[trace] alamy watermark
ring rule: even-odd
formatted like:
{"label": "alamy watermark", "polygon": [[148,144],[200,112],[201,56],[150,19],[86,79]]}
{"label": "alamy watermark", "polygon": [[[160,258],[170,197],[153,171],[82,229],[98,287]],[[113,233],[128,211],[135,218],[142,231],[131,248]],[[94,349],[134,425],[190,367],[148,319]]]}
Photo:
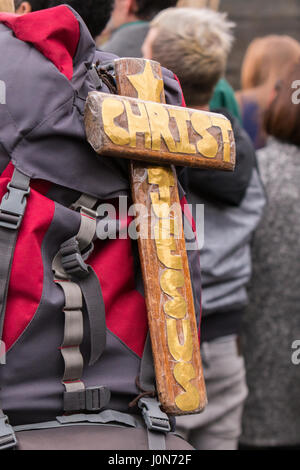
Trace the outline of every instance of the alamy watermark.
{"label": "alamy watermark", "polygon": [[99,205],[97,209],[98,222],[97,223],[97,238],[102,240],[111,239],[125,239],[129,238],[133,240],[143,239],[164,240],[169,240],[170,238],[179,239],[184,236],[187,250],[192,251],[203,248],[204,242],[204,204],[199,204],[193,205],[187,204],[183,205],[175,203],[170,206],[164,202],[147,206],[143,204],[134,204],[128,207],[128,199],[125,195],[118,198],[118,205],[116,206],[110,203],[104,203]]}
{"label": "alamy watermark", "polygon": [[293,352],[291,356],[291,361],[293,365],[299,365],[300,363],[300,340],[294,340],[291,346]]}
{"label": "alamy watermark", "polygon": [[296,89],[295,90],[292,95],[292,103],[298,105],[296,104],[300,104],[300,80],[295,80],[292,84],[292,89]]}

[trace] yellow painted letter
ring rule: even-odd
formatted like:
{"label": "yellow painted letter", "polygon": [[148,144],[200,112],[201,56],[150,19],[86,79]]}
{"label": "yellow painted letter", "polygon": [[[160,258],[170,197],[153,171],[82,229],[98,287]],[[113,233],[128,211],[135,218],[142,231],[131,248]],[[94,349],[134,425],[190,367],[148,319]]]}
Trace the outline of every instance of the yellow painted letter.
{"label": "yellow painted letter", "polygon": [[108,98],[103,101],[102,106],[102,118],[104,129],[104,131],[106,134],[114,144],[122,146],[130,144],[130,138],[129,134],[126,130],[115,124],[114,120],[124,112],[124,103],[118,99],[112,98]]}
{"label": "yellow painted letter", "polygon": [[230,146],[229,131],[233,131],[232,130],[231,124],[229,120],[221,117],[216,116],[212,116],[212,125],[216,126],[220,128],[222,133],[224,152],[223,160],[226,162],[230,162]]}
{"label": "yellow painted letter", "polygon": [[175,398],[175,402],[178,408],[186,412],[190,412],[196,410],[199,406],[200,402],[200,398],[199,393],[196,387],[189,382],[196,377],[195,371],[193,366],[189,363],[184,363],[180,362],[175,365],[173,372],[174,376],[178,383],[182,386],[185,391],[185,393],[180,394]]}
{"label": "yellow painted letter", "polygon": [[196,150],[195,146],[189,142],[189,138],[187,125],[187,121],[190,121],[190,117],[188,112],[185,108],[179,109],[174,108],[169,110],[170,116],[175,118],[179,133],[180,141],[176,143],[176,148],[177,152],[181,153],[190,154],[195,154]]}
{"label": "yellow painted letter", "polygon": [[184,277],[182,271],[176,271],[168,269],[169,270],[164,271],[160,279],[160,284],[163,291],[173,299],[166,302],[164,306],[164,310],[166,314],[173,318],[178,319],[183,319],[186,315],[187,311],[187,307],[186,302],[182,295],[178,292],[178,288],[182,288],[185,283]]}
{"label": "yellow painted letter", "polygon": [[191,117],[191,122],[194,129],[202,138],[202,139],[198,141],[197,145],[197,149],[199,153],[205,157],[211,158],[215,158],[217,154],[218,150],[218,143],[214,137],[206,130],[213,126],[210,117],[204,114],[200,114],[199,112],[194,112]]}
{"label": "yellow painted letter", "polygon": [[152,150],[161,150],[161,138],[163,138],[167,147],[169,151],[175,153],[176,151],[176,147],[175,142],[169,127],[169,115],[167,111],[162,104],[148,102],[150,103],[145,103],[149,118],[152,135]]}
{"label": "yellow painted letter", "polygon": [[166,320],[167,324],[168,340],[168,344],[169,350],[171,354],[176,361],[181,361],[188,362],[192,360],[193,350],[193,339],[191,330],[190,319],[181,320],[184,338],[183,344],[179,341],[177,328],[178,320],[167,318]]}
{"label": "yellow painted letter", "polygon": [[128,125],[130,136],[130,147],[136,147],[136,137],[137,133],[142,133],[145,137],[145,148],[150,149],[151,147],[151,134],[148,117],[146,111],[144,103],[137,103],[138,108],[140,114],[134,114],[131,105],[129,101],[125,101],[125,106],[127,114],[128,121]]}

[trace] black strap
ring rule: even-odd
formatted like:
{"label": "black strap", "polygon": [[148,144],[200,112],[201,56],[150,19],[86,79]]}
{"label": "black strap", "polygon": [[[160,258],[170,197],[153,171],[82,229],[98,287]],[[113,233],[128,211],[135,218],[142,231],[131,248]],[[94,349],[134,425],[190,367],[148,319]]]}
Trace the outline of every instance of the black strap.
{"label": "black strap", "polygon": [[0,274],[0,341],[2,337],[6,307],[9,282],[14,251],[17,237],[17,231],[14,232],[4,228],[0,227],[0,251],[1,255]]}
{"label": "black strap", "polygon": [[106,346],[106,329],[105,306],[102,291],[98,277],[92,267],[85,263],[85,260],[93,250],[94,246],[92,243],[86,247],[85,254],[81,253],[79,243],[75,236],[63,243],[60,250],[63,269],[67,274],[80,288],[84,298],[89,319],[90,328],[91,350],[89,365],[93,365],[101,356]]}
{"label": "black strap", "polygon": [[106,346],[106,329],[105,306],[101,288],[98,277],[92,267],[88,266],[89,273],[87,277],[78,280],[77,282],[81,289],[85,302],[89,318],[91,346],[91,351],[89,365],[94,365],[101,356]]}
{"label": "black strap", "polygon": [[[147,428],[148,440],[148,446],[150,450],[166,450],[166,444],[165,437],[166,433],[170,432],[173,426],[172,419],[160,410],[160,404],[157,399],[150,396],[150,392],[156,392],[156,383],[154,366],[151,342],[150,333],[148,332],[141,361],[139,380],[139,385],[141,389],[145,391],[143,395],[145,395],[144,397],[140,396],[138,403],[139,408],[141,408],[143,417]],[[149,396],[145,396],[147,391]]]}
{"label": "black strap", "polygon": [[165,439],[166,433],[171,432],[171,426],[170,421],[168,415],[161,410],[161,406],[157,399],[148,397],[144,397],[139,400],[138,405],[141,410],[144,421],[147,429],[148,439],[148,444],[149,450],[166,450],[166,444]]}
{"label": "black strap", "polygon": [[[9,285],[12,263],[18,234],[18,230],[21,224],[26,207],[29,190],[30,178],[23,174],[19,170],[15,169],[11,180],[7,187],[7,192],[2,199],[0,206],[0,254],[1,258],[0,269],[0,341],[2,338],[3,330],[7,300],[8,289]],[[7,417],[0,408],[0,450],[13,449],[16,445],[16,438],[13,429],[9,424]]]}
{"label": "black strap", "polygon": [[101,63],[98,60],[95,65],[95,69],[101,82],[102,82],[106,85],[109,90],[111,94],[118,94],[116,81],[115,78],[115,73],[114,66],[113,62],[110,61],[106,63],[105,62]]}
{"label": "black strap", "polygon": [[[106,330],[105,307],[100,284],[97,276],[92,267],[85,263],[94,248],[93,241],[95,234],[97,213],[91,209],[96,204],[97,199],[84,194],[70,207],[75,210],[80,209],[81,222],[78,234],[65,241],[62,245],[59,252],[53,261],[52,268],[55,274],[55,280],[64,290],[66,304],[68,307],[65,311],[65,333],[62,353],[65,363],[65,371],[63,381],[66,390],[64,394],[64,410],[68,412],[85,410],[92,411],[98,411],[107,406],[110,400],[110,391],[105,387],[86,388],[82,380],[83,360],[80,348],[83,336],[82,311],[82,296],[84,300],[89,321],[91,351],[89,365],[95,364],[102,354],[106,345]],[[76,346],[70,347],[73,343]]]}
{"label": "black strap", "polygon": [[141,361],[139,381],[141,388],[146,391],[150,391],[154,392],[156,389],[155,384],[156,384],[154,367],[153,362],[153,357],[151,344],[150,333],[148,332],[142,357]]}
{"label": "black strap", "polygon": [[0,341],[2,337],[8,290],[12,264],[18,232],[26,208],[27,198],[29,191],[30,178],[20,172],[19,170],[15,169],[11,180],[7,187],[7,191],[2,200],[0,206],[0,254],[1,258],[0,269]]}

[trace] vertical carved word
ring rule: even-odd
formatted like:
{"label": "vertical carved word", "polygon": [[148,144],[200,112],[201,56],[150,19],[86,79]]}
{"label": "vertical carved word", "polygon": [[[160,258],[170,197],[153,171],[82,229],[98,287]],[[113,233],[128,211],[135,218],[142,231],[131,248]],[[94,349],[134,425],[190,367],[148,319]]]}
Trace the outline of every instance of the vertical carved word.
{"label": "vertical carved word", "polygon": [[181,254],[176,254],[177,248],[175,235],[180,231],[177,216],[171,213],[171,189],[176,184],[171,168],[163,167],[149,167],[148,172],[148,184],[158,185],[158,192],[154,190],[150,192],[153,211],[157,219],[154,229],[154,236],[157,255],[163,269],[160,279],[161,290],[171,299],[164,302],[164,311],[166,315],[166,328],[168,349],[174,361],[173,375],[179,385],[183,388],[184,392],[177,395],[175,399],[176,406],[182,411],[187,412],[193,411],[199,407],[200,399],[199,390],[190,382],[197,377],[192,361],[194,349],[191,325],[187,310],[187,304],[183,294],[185,283],[182,259]]}

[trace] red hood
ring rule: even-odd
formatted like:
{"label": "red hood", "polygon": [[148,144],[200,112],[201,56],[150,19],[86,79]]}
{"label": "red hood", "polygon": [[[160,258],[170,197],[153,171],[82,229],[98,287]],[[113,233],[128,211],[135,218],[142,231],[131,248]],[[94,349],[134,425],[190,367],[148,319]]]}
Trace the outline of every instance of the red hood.
{"label": "red hood", "polygon": [[65,6],[59,6],[53,8],[35,12],[22,16],[6,13],[0,13],[0,21],[12,30],[17,38],[30,43],[46,57],[71,81],[73,74],[73,61],[77,48],[80,36],[80,27],[77,19],[69,8]]}

